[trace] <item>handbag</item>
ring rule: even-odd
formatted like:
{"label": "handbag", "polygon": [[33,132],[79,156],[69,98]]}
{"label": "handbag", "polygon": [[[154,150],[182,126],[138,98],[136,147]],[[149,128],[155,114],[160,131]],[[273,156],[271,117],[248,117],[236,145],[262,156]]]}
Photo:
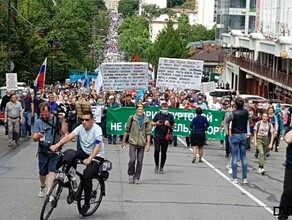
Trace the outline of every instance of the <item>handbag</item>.
{"label": "handbag", "polygon": [[172,131],[173,130],[169,129],[168,128],[167,133],[164,138],[165,141],[171,141],[172,139]]}

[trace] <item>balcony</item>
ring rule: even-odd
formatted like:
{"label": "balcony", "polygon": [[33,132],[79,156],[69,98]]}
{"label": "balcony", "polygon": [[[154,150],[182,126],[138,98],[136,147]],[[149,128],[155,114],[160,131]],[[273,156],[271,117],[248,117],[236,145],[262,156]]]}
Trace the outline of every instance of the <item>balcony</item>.
{"label": "balcony", "polygon": [[284,88],[288,87],[292,87],[292,77],[286,73],[274,70],[265,66],[261,66],[261,65],[255,63],[254,61],[242,58],[240,58],[233,56],[229,56],[228,58],[227,56],[227,61],[229,61],[241,67],[246,69],[259,75],[270,79],[281,84],[281,87],[285,87]]}

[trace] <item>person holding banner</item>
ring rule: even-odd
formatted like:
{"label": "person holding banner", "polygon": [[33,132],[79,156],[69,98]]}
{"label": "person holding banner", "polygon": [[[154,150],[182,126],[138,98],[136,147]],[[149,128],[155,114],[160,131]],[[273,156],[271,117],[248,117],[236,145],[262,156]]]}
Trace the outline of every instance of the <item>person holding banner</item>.
{"label": "person holding banner", "polygon": [[147,152],[150,150],[150,143],[152,128],[149,118],[144,114],[144,109],[143,105],[138,105],[136,114],[130,116],[127,122],[126,127],[125,133],[124,133],[121,145],[123,149],[126,145],[126,138],[130,132],[129,139],[129,155],[130,159],[129,160],[128,167],[129,183],[139,184],[139,180],[141,175],[143,160],[145,147]]}
{"label": "person holding banner", "polygon": [[[154,140],[155,152],[154,150],[155,169],[154,171],[157,175],[158,173],[163,174],[164,172],[164,170],[163,170],[167,155],[166,156],[167,153],[168,145],[171,140],[171,136],[172,130],[175,126],[174,120],[174,116],[168,112],[168,105],[165,101],[161,106],[161,111],[155,115],[152,122],[152,126],[155,126],[154,136],[155,136]],[[159,169],[159,156],[161,150],[161,154],[160,167]]]}
{"label": "person holding banner", "polygon": [[199,106],[196,110],[196,117],[194,118],[193,119],[190,125],[191,131],[191,145],[193,148],[193,155],[192,163],[195,163],[196,159],[197,151],[198,148],[199,158],[199,162],[203,163],[202,159],[203,153],[203,147],[206,140],[206,132],[209,126],[209,123],[206,117],[202,115],[202,110]]}

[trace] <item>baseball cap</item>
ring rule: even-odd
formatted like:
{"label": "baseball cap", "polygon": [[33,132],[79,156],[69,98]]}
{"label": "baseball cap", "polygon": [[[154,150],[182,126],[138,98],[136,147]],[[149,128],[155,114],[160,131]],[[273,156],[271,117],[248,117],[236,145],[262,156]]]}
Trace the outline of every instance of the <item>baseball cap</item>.
{"label": "baseball cap", "polygon": [[114,99],[114,97],[115,96],[111,95],[110,94],[109,99]]}

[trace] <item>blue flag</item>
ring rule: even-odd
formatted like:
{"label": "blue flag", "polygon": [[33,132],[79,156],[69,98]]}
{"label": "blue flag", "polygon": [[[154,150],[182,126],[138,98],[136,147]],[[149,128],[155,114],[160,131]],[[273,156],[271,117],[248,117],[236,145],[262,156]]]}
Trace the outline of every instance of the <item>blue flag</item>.
{"label": "blue flag", "polygon": [[135,102],[135,106],[137,106],[138,103],[141,98],[143,102],[144,90],[142,89],[140,90],[139,90],[138,94],[137,94]]}

